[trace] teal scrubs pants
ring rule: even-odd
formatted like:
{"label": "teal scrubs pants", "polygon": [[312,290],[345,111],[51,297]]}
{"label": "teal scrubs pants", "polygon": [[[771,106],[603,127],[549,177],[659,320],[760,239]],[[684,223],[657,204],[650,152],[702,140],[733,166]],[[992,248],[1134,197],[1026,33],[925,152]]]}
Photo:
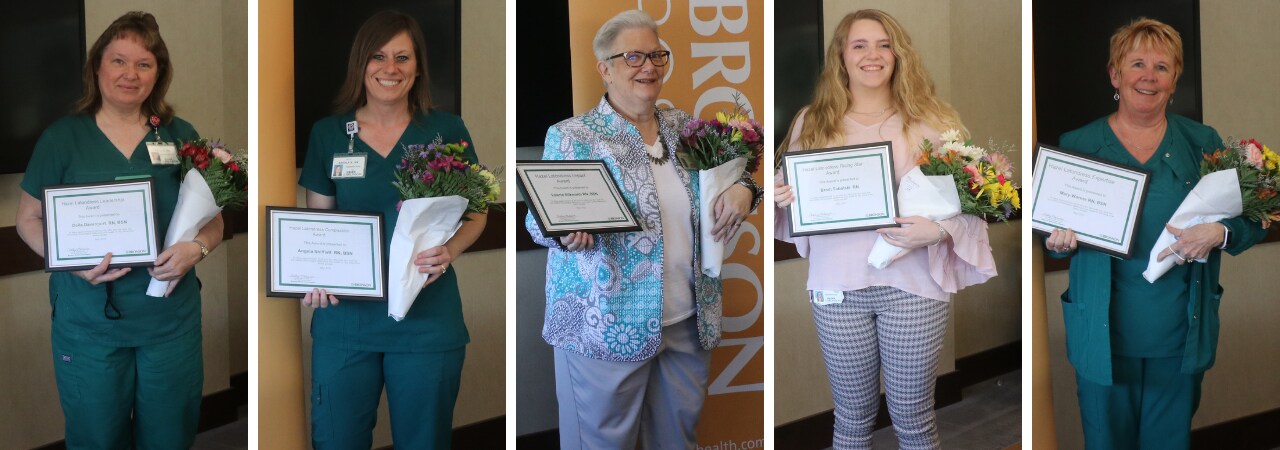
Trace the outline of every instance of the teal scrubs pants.
{"label": "teal scrubs pants", "polygon": [[68,449],[184,449],[192,447],[198,426],[203,380],[202,335],[199,326],[167,342],[137,347],[104,346],[70,339],[55,327],[52,342],[56,381],[65,420],[65,442]]}
{"label": "teal scrubs pants", "polygon": [[379,401],[385,383],[389,405],[393,443],[396,449],[451,449],[452,416],[459,390],[465,347],[439,352],[375,352],[338,349],[317,344],[313,346],[312,358],[311,429],[314,448],[318,450],[340,449],[366,450],[372,447],[372,432],[376,422]]}
{"label": "teal scrubs pants", "polygon": [[1188,375],[1180,372],[1183,357],[1153,358],[1138,358],[1113,356],[1113,386],[1097,384],[1077,375],[1078,392],[1086,450],[1113,449],[1174,450],[1189,448],[1191,421],[1199,403],[1203,373]]}

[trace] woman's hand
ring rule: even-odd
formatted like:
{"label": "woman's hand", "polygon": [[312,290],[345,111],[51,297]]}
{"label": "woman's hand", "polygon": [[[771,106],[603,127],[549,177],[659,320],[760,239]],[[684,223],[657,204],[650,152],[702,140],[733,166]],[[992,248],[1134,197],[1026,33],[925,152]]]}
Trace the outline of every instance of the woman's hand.
{"label": "woman's hand", "polygon": [[775,175],[775,204],[777,208],[785,208],[792,204],[795,200],[794,194],[790,186],[785,184],[784,179],[780,173]]}
{"label": "woman's hand", "polygon": [[734,184],[719,195],[714,203],[714,217],[716,222],[711,230],[716,242],[727,243],[737,231],[750,211],[753,195],[750,189],[739,184]]}
{"label": "woman's hand", "polygon": [[1186,229],[1180,229],[1171,225],[1166,225],[1166,229],[1176,237],[1176,242],[1163,250],[1157,256],[1157,261],[1163,261],[1166,257],[1173,256],[1175,264],[1179,265],[1199,259],[1206,258],[1212,250],[1221,246],[1223,242],[1225,225],[1216,222],[1196,225]]}
{"label": "woman's hand", "polygon": [[335,296],[328,294],[326,290],[317,288],[309,292],[305,293],[301,301],[302,306],[317,308],[326,308],[330,305],[338,305],[339,301]]}
{"label": "woman's hand", "polygon": [[1057,253],[1069,253],[1075,250],[1077,247],[1076,233],[1070,229],[1055,229],[1045,241],[1045,246],[1047,250]]}
{"label": "woman's hand", "polygon": [[428,277],[423,286],[429,285],[441,278],[447,270],[449,265],[454,259],[448,247],[443,245],[429,248],[418,253],[413,262],[417,267],[419,272],[428,274]]}
{"label": "woman's hand", "polygon": [[73,272],[76,275],[81,277],[92,285],[96,285],[118,279],[131,271],[131,268],[125,267],[123,268],[109,269],[110,262],[112,257],[112,253],[107,253],[101,263],[91,269]]}
{"label": "woman's hand", "polygon": [[939,224],[921,216],[912,216],[903,218],[895,218],[896,223],[908,225],[904,227],[881,228],[876,230],[889,244],[906,249],[912,249],[926,246],[940,242],[940,238],[945,238],[946,234]]}
{"label": "woman's hand", "polygon": [[161,252],[153,266],[148,269],[149,274],[154,278],[161,281],[171,281],[165,294],[166,298],[174,290],[179,283],[177,283],[194,265],[200,261],[202,252],[200,246],[194,242],[188,241],[177,243]]}
{"label": "woman's hand", "polygon": [[569,251],[575,251],[587,249],[592,247],[594,243],[593,235],[583,232],[574,232],[560,238],[561,244]]}

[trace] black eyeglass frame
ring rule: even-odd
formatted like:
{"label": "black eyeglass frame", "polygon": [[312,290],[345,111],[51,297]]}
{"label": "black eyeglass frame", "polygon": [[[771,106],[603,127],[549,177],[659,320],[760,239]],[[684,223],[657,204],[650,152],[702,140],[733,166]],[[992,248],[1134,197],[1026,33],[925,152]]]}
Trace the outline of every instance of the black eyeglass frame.
{"label": "black eyeglass frame", "polygon": [[[639,64],[633,65],[628,60],[624,58],[624,63],[630,67],[642,67],[646,61],[653,61],[655,67],[661,67],[666,65],[671,52],[666,50],[657,50],[659,51],[647,52],[631,51],[619,53],[608,57],[603,61],[609,61],[613,59],[625,56],[629,54],[638,54],[644,56],[644,59],[639,60]],[[657,62],[659,57],[664,61],[660,64]]]}

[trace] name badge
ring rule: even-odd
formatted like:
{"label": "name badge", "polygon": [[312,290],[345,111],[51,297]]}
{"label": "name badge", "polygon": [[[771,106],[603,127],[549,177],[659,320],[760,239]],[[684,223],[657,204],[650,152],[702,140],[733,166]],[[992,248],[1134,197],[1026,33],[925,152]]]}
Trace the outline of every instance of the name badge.
{"label": "name badge", "polygon": [[146,142],[149,155],[152,165],[176,165],[180,163],[175,144],[171,143],[157,142]]}
{"label": "name badge", "polygon": [[340,153],[334,155],[331,170],[331,179],[351,179],[364,178],[365,174],[367,159],[367,154],[363,153]]}
{"label": "name badge", "polygon": [[842,303],[844,296],[844,291],[826,290],[816,290],[812,292],[811,300],[814,305],[825,305]]}

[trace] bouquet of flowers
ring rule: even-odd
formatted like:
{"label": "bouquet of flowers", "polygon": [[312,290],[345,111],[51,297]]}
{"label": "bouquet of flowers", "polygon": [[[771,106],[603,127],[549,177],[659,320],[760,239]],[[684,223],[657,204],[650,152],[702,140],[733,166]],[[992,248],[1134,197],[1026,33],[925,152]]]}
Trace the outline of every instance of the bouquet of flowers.
{"label": "bouquet of flowers", "polygon": [[[959,130],[951,129],[941,135],[942,145],[937,148],[926,138],[921,145],[921,154],[917,161],[917,166],[905,175],[899,184],[898,197],[901,216],[922,216],[934,221],[944,220],[962,213],[1005,222],[1021,207],[1017,186],[1010,180],[1013,174],[1012,165],[1005,154],[1010,148],[989,141],[990,150],[974,146],[971,141],[961,142]],[[879,237],[868,257],[868,263],[875,268],[886,268],[904,249],[890,244]]]}
{"label": "bouquet of flowers", "polygon": [[709,276],[718,277],[723,263],[725,242],[714,242],[711,230],[715,223],[713,215],[715,200],[746,173],[754,173],[758,165],[763,147],[762,126],[753,119],[749,119],[740,104],[735,104],[735,110],[729,113],[718,112],[714,120],[696,119],[688,123],[681,133],[683,148],[678,154],[681,164],[689,169],[698,171],[700,208],[700,239],[702,272]]}
{"label": "bouquet of flowers", "polygon": [[[1241,216],[1258,223],[1264,230],[1280,218],[1280,156],[1254,139],[1236,141],[1228,137],[1225,147],[1205,156],[1201,163],[1201,179],[1176,210],[1169,223],[1184,229],[1196,225]],[[1161,234],[1151,251],[1148,266],[1142,276],[1152,283],[1170,270],[1175,263],[1174,258],[1166,258],[1162,261],[1156,260],[1159,253],[1177,240],[1166,228]]]}
{"label": "bouquet of flowers", "polygon": [[[188,142],[179,142],[178,153],[181,171],[185,174],[180,186],[178,200],[165,237],[165,248],[194,239],[200,229],[221,212],[223,208],[241,209],[245,207],[248,193],[247,154],[243,152],[229,152],[223,143],[203,138]],[[174,281],[162,281],[152,277],[145,295],[156,297],[166,297]]]}
{"label": "bouquet of flowers", "polygon": [[445,244],[456,232],[468,213],[485,213],[500,201],[500,189],[496,175],[481,165],[467,163],[464,153],[469,144],[465,141],[457,143],[444,143],[439,135],[430,145],[405,145],[403,158],[396,168],[394,185],[400,193],[399,215],[392,236],[389,254],[388,315],[397,321],[402,320],[427,281],[428,274],[420,273],[413,263],[414,256],[423,250]]}

